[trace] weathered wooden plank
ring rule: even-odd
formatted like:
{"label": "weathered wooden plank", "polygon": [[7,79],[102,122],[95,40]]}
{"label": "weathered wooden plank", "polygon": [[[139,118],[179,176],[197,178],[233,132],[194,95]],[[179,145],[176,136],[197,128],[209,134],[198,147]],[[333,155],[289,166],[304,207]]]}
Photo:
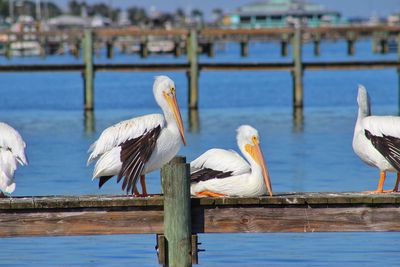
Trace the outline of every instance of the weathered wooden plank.
{"label": "weathered wooden plank", "polygon": [[337,232],[360,231],[400,231],[400,213],[399,206],[391,207],[365,207],[359,206],[350,208],[336,207],[321,207],[315,208],[307,206],[301,207],[267,208],[259,205],[259,207],[243,207],[239,208],[231,207],[209,207],[211,208],[198,207],[194,208],[192,232],[219,233],[256,232]]}
{"label": "weathered wooden plank", "polygon": [[251,63],[253,62],[245,63],[225,63],[221,62],[223,63],[199,63],[199,66],[200,70],[205,71],[217,71],[238,70],[242,70],[246,71],[251,70],[259,70],[263,71],[267,70],[276,71],[285,71],[292,70],[294,66],[293,63],[287,62],[289,63],[283,62],[285,63]]}
{"label": "weathered wooden plank", "polygon": [[303,68],[306,70],[347,70],[356,69],[354,70],[363,69],[372,69],[395,68],[400,68],[400,62],[394,60],[390,61],[386,61],[348,61],[326,62],[303,62]]}
{"label": "weathered wooden plank", "polygon": [[162,223],[163,219],[163,212],[157,209],[151,210],[143,210],[137,209],[133,210],[113,211],[91,209],[91,210],[78,209],[70,211],[56,210],[51,211],[17,212],[0,212],[0,237],[35,236],[59,236],[82,235],[95,235],[124,234],[163,233]]}
{"label": "weathered wooden plank", "polygon": [[[345,61],[323,62],[303,62],[302,65],[305,70],[309,70],[362,69],[369,69],[396,68],[400,68],[400,62],[394,60],[392,61]],[[203,71],[218,71],[241,70],[247,71],[252,70],[269,71],[288,71],[292,70],[294,66],[292,62],[276,63],[254,63],[250,62],[246,63],[199,63],[199,69]],[[179,71],[187,71],[190,67],[188,63],[157,63],[155,64],[148,63],[144,64],[94,64],[94,70],[97,71]],[[0,72],[43,72],[50,71],[54,72],[61,71],[84,71],[84,64],[49,64],[27,65],[18,64],[20,65],[0,65]]]}
{"label": "weathered wooden plank", "polygon": [[189,63],[157,63],[153,64],[147,63],[149,64],[95,64],[94,67],[95,71],[184,71],[189,70],[190,66],[189,67]]}
{"label": "weathered wooden plank", "polygon": [[[330,193],[287,193],[277,194],[273,197],[239,198],[192,198],[192,233],[259,232],[304,232],[367,231],[400,231],[400,194]],[[0,237],[33,236],[86,235],[113,234],[163,233],[164,229],[163,224],[163,197],[158,195],[145,198],[136,198],[129,196],[90,195],[92,196],[56,196],[34,197],[19,197],[0,199]]]}

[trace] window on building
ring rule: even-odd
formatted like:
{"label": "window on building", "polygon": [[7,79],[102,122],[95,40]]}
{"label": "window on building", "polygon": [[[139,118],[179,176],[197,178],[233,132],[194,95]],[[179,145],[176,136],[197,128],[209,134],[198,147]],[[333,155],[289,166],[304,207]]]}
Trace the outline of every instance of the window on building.
{"label": "window on building", "polygon": [[262,22],[266,21],[266,16],[256,16],[256,21],[258,22]]}
{"label": "window on building", "polygon": [[282,16],[276,15],[272,15],[274,16],[270,16],[270,19],[274,21],[278,21],[282,20]]}
{"label": "window on building", "polygon": [[240,18],[240,22],[243,23],[250,23],[251,21],[251,17],[249,16],[241,16]]}

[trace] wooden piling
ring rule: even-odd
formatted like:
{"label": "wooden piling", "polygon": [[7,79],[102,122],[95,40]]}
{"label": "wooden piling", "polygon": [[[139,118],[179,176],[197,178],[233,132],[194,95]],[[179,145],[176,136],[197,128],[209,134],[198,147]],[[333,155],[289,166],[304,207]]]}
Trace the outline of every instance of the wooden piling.
{"label": "wooden piling", "polygon": [[5,53],[7,58],[7,59],[11,59],[12,55],[11,42],[12,44],[11,35],[9,32],[7,36],[6,49]]}
{"label": "wooden piling", "polygon": [[106,42],[106,49],[107,57],[108,59],[112,59],[114,56],[114,51],[113,47],[114,43],[112,39],[108,39]]}
{"label": "wooden piling", "polygon": [[197,55],[198,46],[197,33],[195,29],[191,29],[190,32],[187,45],[187,54],[190,67],[189,66],[188,79],[189,92],[188,96],[189,98],[188,100],[190,109],[198,109],[198,81],[199,77],[198,60],[198,53]]}
{"label": "wooden piling", "polygon": [[94,109],[94,84],[93,51],[93,32],[89,29],[85,29],[84,33],[83,46],[84,74],[83,72],[84,82],[84,107],[85,111]]}
{"label": "wooden piling", "polygon": [[316,33],[314,37],[314,41],[313,39],[314,45],[314,54],[315,56],[319,56],[320,54],[320,47],[321,37],[320,33]]}
{"label": "wooden piling", "polygon": [[248,45],[249,45],[248,38],[246,38],[240,42],[240,45],[241,57],[247,57],[248,55],[249,50]]}
{"label": "wooden piling", "polygon": [[292,41],[293,51],[292,50],[293,56],[293,61],[294,67],[292,72],[293,86],[293,108],[303,108],[303,76],[302,53],[302,34],[300,28],[296,28]]}
{"label": "wooden piling", "polygon": [[353,32],[348,32],[347,39],[347,51],[348,55],[354,55],[355,49],[355,33]]}
{"label": "wooden piling", "polygon": [[214,43],[210,41],[210,42],[207,43],[207,53],[208,57],[213,58],[215,55],[214,47]]}
{"label": "wooden piling", "polygon": [[77,59],[78,58],[80,57],[80,52],[81,44],[78,38],[77,40],[75,40],[74,55]]}
{"label": "wooden piling", "polygon": [[40,52],[40,56],[43,58],[45,58],[47,54],[47,37],[43,35],[40,35],[39,38]]}
{"label": "wooden piling", "polygon": [[174,43],[174,56],[177,57],[181,56],[182,52],[181,44],[180,40],[176,40]]}
{"label": "wooden piling", "polygon": [[89,136],[91,136],[95,130],[95,116],[93,110],[85,110],[84,113],[84,124],[85,134]]}
{"label": "wooden piling", "polygon": [[287,34],[283,34],[281,38],[281,56],[284,57],[288,55],[288,36]]}
{"label": "wooden piling", "polygon": [[188,116],[189,124],[189,132],[196,133],[198,133],[200,130],[200,124],[199,111],[196,109],[190,109],[188,110],[189,112]]}
{"label": "wooden piling", "polygon": [[190,165],[186,163],[185,157],[177,156],[163,167],[165,176],[163,177],[164,181],[164,234],[166,242],[166,249],[167,261],[166,265],[172,267],[176,266],[181,267],[192,266],[192,261],[191,252],[192,248],[191,235],[191,211],[190,188]]}
{"label": "wooden piling", "polygon": [[147,37],[143,37],[140,43],[140,57],[142,58],[146,58],[148,55],[148,44]]}
{"label": "wooden piling", "polygon": [[378,47],[379,47],[378,34],[377,32],[373,32],[372,35],[372,53],[376,54],[376,52],[377,54],[379,50]]}
{"label": "wooden piling", "polygon": [[388,43],[389,36],[388,32],[384,32],[382,35],[382,37],[380,41],[380,53],[383,54],[387,54],[389,50],[389,41]]}

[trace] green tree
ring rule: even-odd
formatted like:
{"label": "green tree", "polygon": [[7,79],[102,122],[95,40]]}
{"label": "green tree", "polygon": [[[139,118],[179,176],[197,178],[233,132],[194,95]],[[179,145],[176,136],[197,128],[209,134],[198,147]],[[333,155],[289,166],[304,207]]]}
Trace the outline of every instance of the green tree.
{"label": "green tree", "polygon": [[149,19],[145,10],[146,9],[136,7],[132,7],[128,9],[128,17],[132,24],[135,25],[143,24],[147,23]]}
{"label": "green tree", "polygon": [[83,2],[79,2],[75,0],[71,0],[68,4],[68,8],[69,12],[71,15],[80,16],[81,14],[81,9],[84,5],[84,3]]}
{"label": "green tree", "polygon": [[8,0],[0,0],[0,16],[4,18],[8,17],[9,15],[9,9]]}

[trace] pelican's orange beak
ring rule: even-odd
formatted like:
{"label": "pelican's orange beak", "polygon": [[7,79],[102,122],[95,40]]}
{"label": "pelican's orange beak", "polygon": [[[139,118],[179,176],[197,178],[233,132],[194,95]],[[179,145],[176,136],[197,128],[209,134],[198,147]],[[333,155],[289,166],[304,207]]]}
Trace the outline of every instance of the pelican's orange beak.
{"label": "pelican's orange beak", "polygon": [[177,101],[175,93],[169,94],[164,92],[164,96],[167,101],[168,104],[172,110],[174,115],[175,120],[177,124],[181,137],[183,143],[186,147],[186,140],[184,134],[184,130],[183,123],[179,107]]}
{"label": "pelican's orange beak", "polygon": [[264,158],[262,151],[259,144],[258,139],[253,145],[247,144],[245,148],[247,152],[251,155],[254,160],[259,164],[262,169],[262,174],[267,188],[269,192],[269,194],[272,198],[272,188],[271,184],[267,167]]}

